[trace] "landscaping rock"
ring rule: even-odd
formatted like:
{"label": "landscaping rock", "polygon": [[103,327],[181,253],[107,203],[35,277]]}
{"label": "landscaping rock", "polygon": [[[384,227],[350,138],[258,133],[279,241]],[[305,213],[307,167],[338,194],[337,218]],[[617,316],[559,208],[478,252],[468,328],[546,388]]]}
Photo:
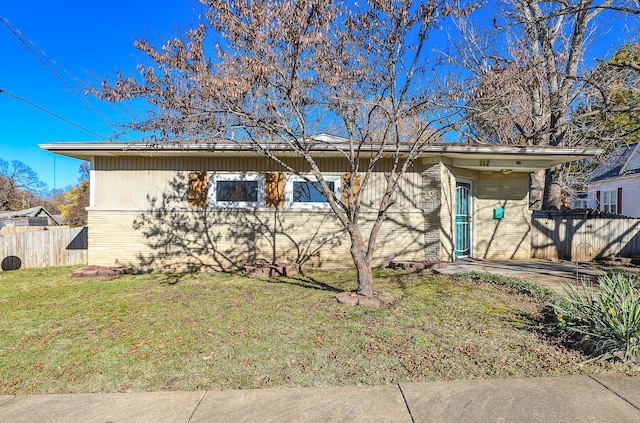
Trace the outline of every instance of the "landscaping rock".
{"label": "landscaping rock", "polygon": [[382,305],[381,304],[380,300],[377,298],[373,298],[361,297],[363,298],[359,298],[358,305],[363,307],[372,308],[378,308]]}
{"label": "landscaping rock", "polygon": [[392,260],[387,267],[393,269],[399,269],[411,271],[421,271],[430,270],[438,268],[442,268],[446,267],[450,263],[442,261],[432,261],[428,260],[418,261],[410,261]]}
{"label": "landscaping rock", "polygon": [[91,266],[87,266],[72,271],[72,278],[85,278],[108,279],[114,279],[126,274],[133,274],[133,268],[125,266],[97,266],[93,265]]}
{"label": "landscaping rock", "polygon": [[391,294],[384,292],[379,292],[377,296],[378,299],[382,305],[391,305],[396,300]]}
{"label": "landscaping rock", "polygon": [[342,292],[338,294],[337,293],[336,297],[338,301],[339,302],[347,305],[354,306],[358,305],[359,299],[357,294],[353,292]]}

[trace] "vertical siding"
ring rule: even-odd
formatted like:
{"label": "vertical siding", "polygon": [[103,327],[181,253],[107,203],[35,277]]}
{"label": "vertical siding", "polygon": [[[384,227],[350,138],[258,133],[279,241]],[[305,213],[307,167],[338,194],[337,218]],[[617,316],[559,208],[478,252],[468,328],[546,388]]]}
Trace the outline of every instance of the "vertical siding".
{"label": "vertical siding", "polygon": [[[94,206],[98,208],[111,207],[135,209],[143,209],[148,207],[151,199],[161,200],[165,194],[175,197],[186,196],[188,171],[250,172],[283,171],[277,164],[258,157],[234,157],[230,158],[210,157],[187,157],[183,158],[151,157],[96,157],[95,162],[94,180],[96,196]],[[421,193],[421,176],[416,170],[408,173],[402,178],[400,187],[394,198],[396,209],[418,209]],[[368,184],[360,192],[364,207],[377,207],[386,186],[385,171],[389,169],[389,163],[382,163],[379,171],[374,172]],[[320,168],[328,174],[341,174],[350,170],[343,161],[332,159],[317,160]],[[307,169],[302,159],[290,159],[286,161],[295,168]],[[366,162],[361,167],[366,170]]]}

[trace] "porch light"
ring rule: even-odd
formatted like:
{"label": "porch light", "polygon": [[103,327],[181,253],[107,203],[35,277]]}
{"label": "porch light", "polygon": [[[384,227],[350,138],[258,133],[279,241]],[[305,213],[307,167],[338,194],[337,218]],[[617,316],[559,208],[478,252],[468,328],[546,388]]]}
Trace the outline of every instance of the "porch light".
{"label": "porch light", "polygon": [[512,173],[513,169],[512,169],[505,168],[501,169],[501,172],[505,175],[510,175],[508,174]]}

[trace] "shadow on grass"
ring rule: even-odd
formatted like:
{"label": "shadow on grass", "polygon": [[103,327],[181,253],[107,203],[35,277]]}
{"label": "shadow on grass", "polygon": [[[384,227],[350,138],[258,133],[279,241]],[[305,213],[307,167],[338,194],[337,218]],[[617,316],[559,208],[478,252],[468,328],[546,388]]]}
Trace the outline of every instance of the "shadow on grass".
{"label": "shadow on grass", "polygon": [[303,275],[287,276],[288,277],[271,278],[264,281],[275,284],[284,284],[302,287],[302,288],[313,289],[338,293],[344,291],[344,290],[320,281],[310,276],[301,274]]}

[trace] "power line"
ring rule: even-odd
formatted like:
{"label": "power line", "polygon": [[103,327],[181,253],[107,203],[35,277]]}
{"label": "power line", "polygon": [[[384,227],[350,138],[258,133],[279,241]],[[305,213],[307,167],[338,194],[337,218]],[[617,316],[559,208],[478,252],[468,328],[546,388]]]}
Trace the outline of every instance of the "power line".
{"label": "power line", "polygon": [[[47,54],[31,40],[12,24],[7,18],[0,14],[0,20],[19,41],[51,72],[67,87],[82,101],[100,117],[112,126],[116,125],[90,103],[79,93],[60,75],[34,50],[35,47],[43,56],[60,68],[79,83],[84,84],[79,79],[74,76]],[[34,48],[29,45],[30,43]]]}
{"label": "power line", "polygon": [[10,97],[16,99],[25,103],[52,116],[76,127],[87,132],[96,136],[108,142],[108,138],[105,137],[84,127],[54,113],[25,99],[8,92],[0,87],[0,94],[4,93],[5,94]]}

